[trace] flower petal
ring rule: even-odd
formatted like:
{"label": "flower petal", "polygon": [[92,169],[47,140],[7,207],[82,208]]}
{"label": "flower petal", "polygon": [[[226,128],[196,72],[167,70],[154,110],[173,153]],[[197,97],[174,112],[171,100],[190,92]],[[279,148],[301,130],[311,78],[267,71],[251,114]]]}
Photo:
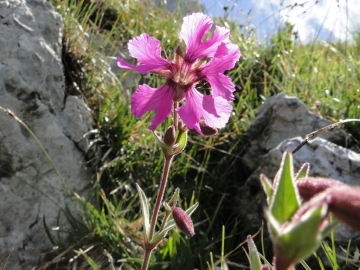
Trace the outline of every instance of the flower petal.
{"label": "flower petal", "polygon": [[[229,101],[234,100],[233,92],[235,91],[235,87],[231,80],[228,76],[227,76],[222,73],[226,70],[232,69],[240,57],[240,51],[237,45],[229,44],[226,46],[227,50],[227,54],[220,57],[216,56],[221,54],[216,53],[215,57],[210,60],[202,69],[201,72],[206,78],[206,79],[210,84],[212,88],[212,94],[215,96],[219,96],[224,98]],[[225,51],[221,48],[226,45],[223,42],[218,48],[218,52],[221,51]]]}
{"label": "flower petal", "polygon": [[145,84],[140,85],[133,95],[131,99],[131,111],[135,117],[139,118],[149,111],[156,110],[155,116],[153,117],[151,125],[149,127],[150,130],[155,130],[157,126],[167,118],[171,111],[172,105],[173,89],[169,85],[165,84],[158,88],[152,88]]}
{"label": "flower petal", "polygon": [[204,95],[199,92],[194,88],[189,90],[186,94],[186,99],[185,104],[181,108],[177,110],[179,115],[183,121],[188,127],[190,129],[195,129],[199,134],[204,135],[201,131],[200,125],[201,117],[203,117],[207,126],[215,128],[223,128],[228,121],[232,108],[231,104],[226,100],[221,97],[215,97],[211,95]]}
{"label": "flower petal", "polygon": [[212,57],[216,54],[217,49],[221,43],[226,43],[230,42],[229,39],[230,30],[223,27],[216,27],[214,34],[211,38],[203,42],[202,40],[204,36],[211,28],[213,21],[207,16],[202,13],[194,13],[194,14],[184,17],[184,22],[181,28],[180,36],[184,41],[186,45],[186,54],[185,59],[192,63],[197,59],[203,57]]}
{"label": "flower petal", "polygon": [[152,37],[145,33],[144,33],[139,36],[135,37],[129,41],[128,46],[129,52],[132,57],[136,58],[140,65],[138,66],[132,65],[128,63],[123,59],[119,57],[117,63],[120,68],[128,69],[132,69],[137,71],[141,73],[146,73],[153,70],[166,69],[169,65],[169,61],[161,57],[161,52],[160,41]]}
{"label": "flower petal", "polygon": [[233,83],[232,82],[231,78],[221,73],[212,75],[209,75],[206,77],[206,81],[211,85],[211,90],[214,97],[221,97],[227,100],[227,101],[231,101],[235,99],[234,98],[233,92],[235,91],[235,87]]}
{"label": "flower petal", "polygon": [[[205,74],[205,75],[209,73],[213,74],[222,73],[226,70],[228,70],[232,69],[235,65],[235,64],[239,59],[241,55],[240,51],[237,45],[233,44],[227,44],[226,46],[227,50],[227,54],[223,55],[216,53],[215,57],[210,60],[202,69],[203,74]],[[220,44],[222,45],[218,47],[219,51],[223,49],[221,48],[226,45],[224,44]]]}
{"label": "flower petal", "polygon": [[213,36],[208,40],[206,40],[203,44],[203,48],[204,52],[208,57],[212,57],[217,53],[218,49],[219,46],[223,43],[226,45],[231,44],[229,37],[230,33],[230,31],[228,28],[216,26]]}
{"label": "flower petal", "polygon": [[232,105],[226,100],[221,97],[216,97],[212,95],[208,95],[204,96],[203,107],[204,108],[203,115],[206,124],[209,126],[217,128],[224,128],[229,119],[232,109]]}
{"label": "flower petal", "polygon": [[211,29],[213,22],[211,18],[202,13],[194,13],[190,15],[183,18],[183,24],[180,32],[180,36],[184,41],[186,45],[186,53],[187,61],[192,62],[194,61],[202,55],[200,49],[201,44],[202,46],[202,39],[205,34]]}

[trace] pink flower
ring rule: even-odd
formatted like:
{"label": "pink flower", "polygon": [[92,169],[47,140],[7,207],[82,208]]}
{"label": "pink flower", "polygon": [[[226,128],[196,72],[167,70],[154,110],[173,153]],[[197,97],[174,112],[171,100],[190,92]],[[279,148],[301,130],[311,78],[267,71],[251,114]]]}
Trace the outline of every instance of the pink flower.
{"label": "pink flower", "polygon": [[[177,47],[173,61],[161,57],[160,41],[145,33],[130,40],[128,44],[128,48],[131,56],[137,59],[140,65],[131,65],[118,56],[118,64],[119,68],[135,70],[143,74],[148,73],[156,74],[166,79],[166,83],[158,88],[153,88],[145,84],[138,87],[131,99],[131,111],[138,119],[148,111],[157,110],[149,128],[154,131],[157,126],[167,118],[170,113],[174,102],[181,102],[182,106],[176,110],[184,123],[189,129],[194,130],[199,134],[204,135],[202,131],[204,127],[223,128],[229,119],[232,108],[230,103],[233,99],[234,86],[230,78],[222,73],[226,70],[232,69],[240,56],[240,51],[237,45],[232,44],[229,39],[229,32],[227,28],[217,26],[211,38],[203,40],[205,34],[211,29],[213,22],[209,17],[201,13],[196,13],[185,17],[180,34],[186,45],[186,52],[184,56],[181,49]],[[196,90],[196,85],[204,80],[211,84],[212,94],[205,95]]]}

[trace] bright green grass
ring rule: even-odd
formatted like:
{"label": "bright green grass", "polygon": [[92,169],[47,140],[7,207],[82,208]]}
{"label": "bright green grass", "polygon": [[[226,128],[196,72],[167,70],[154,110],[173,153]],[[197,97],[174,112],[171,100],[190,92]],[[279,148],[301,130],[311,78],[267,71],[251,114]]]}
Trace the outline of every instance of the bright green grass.
{"label": "bright green grass", "polygon": [[[147,127],[151,119],[150,113],[141,119],[135,119],[130,112],[130,98],[140,81],[155,87],[162,83],[160,79],[147,75],[142,77],[134,72],[118,71],[115,78],[107,71],[103,56],[127,56],[126,45],[129,39],[144,32],[161,40],[165,52],[170,55],[179,42],[178,36],[185,7],[180,7],[172,13],[165,11],[164,6],[153,4],[157,1],[108,1],[96,2],[71,0],[65,1],[51,0],[64,17],[65,29],[67,87],[75,91],[74,81],[79,88],[93,111],[97,131],[93,138],[93,158],[90,163],[96,176],[93,180],[93,198],[88,201],[78,200],[84,205],[82,212],[84,220],[70,219],[74,228],[70,234],[74,244],[66,253],[67,257],[75,256],[74,250],[93,248],[85,255],[79,255],[84,259],[83,266],[96,264],[101,268],[106,266],[110,254],[114,260],[138,268],[140,264],[137,247],[129,239],[136,241],[139,236],[139,208],[134,182],[138,183],[153,202],[161,175],[163,157]],[[201,204],[193,216],[196,234],[191,240],[174,230],[153,257],[151,269],[159,269],[166,266],[176,269],[205,269],[212,260],[217,261],[223,249],[229,264],[247,264],[245,253],[238,247],[249,232],[244,231],[245,226],[233,213],[236,184],[244,181],[249,173],[241,165],[241,156],[243,148],[250,139],[246,135],[246,129],[264,99],[278,92],[284,92],[298,97],[317,113],[334,120],[342,118],[358,118],[360,110],[356,101],[360,94],[359,46],[314,42],[308,45],[294,45],[289,38],[287,27],[276,33],[268,44],[261,44],[253,34],[241,31],[238,25],[223,18],[216,18],[216,24],[227,25],[231,30],[231,40],[239,45],[243,56],[235,68],[228,72],[237,88],[233,114],[226,128],[216,138],[207,138],[191,135],[185,153],[176,157],[171,171],[166,195],[170,197],[176,186],[181,188],[182,207],[186,208],[197,200]],[[360,132],[350,125],[354,137],[360,140]],[[226,227],[224,247],[222,248],[222,225]],[[201,6],[193,5],[193,11],[201,10]],[[165,130],[168,123],[164,123],[158,130]],[[78,21],[82,28],[75,25]]]}

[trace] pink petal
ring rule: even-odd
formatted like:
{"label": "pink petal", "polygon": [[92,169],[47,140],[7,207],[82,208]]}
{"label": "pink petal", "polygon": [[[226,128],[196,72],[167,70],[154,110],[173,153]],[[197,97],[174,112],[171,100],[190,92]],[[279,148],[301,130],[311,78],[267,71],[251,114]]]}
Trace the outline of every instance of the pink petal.
{"label": "pink petal", "polygon": [[216,27],[213,35],[209,40],[202,41],[203,36],[203,32],[193,33],[191,32],[192,35],[189,35],[189,42],[185,42],[187,46],[185,59],[190,62],[193,62],[197,59],[203,57],[214,57],[216,53],[220,54],[219,56],[226,54],[226,51],[218,51],[218,48],[222,43],[226,44],[230,44],[229,38],[230,30],[226,28],[222,27]]}
{"label": "pink petal", "polygon": [[227,47],[225,43],[221,43],[217,48],[217,50],[214,56],[215,58],[219,58],[224,56],[228,54],[229,53],[229,49]]}
{"label": "pink petal", "polygon": [[201,13],[195,13],[191,15],[184,17],[184,22],[181,28],[180,36],[184,41],[186,45],[186,54],[185,59],[190,62],[193,62],[197,59],[201,57],[213,57],[215,54],[219,45],[223,42],[227,44],[229,41],[229,35],[230,31],[223,27],[216,27],[214,34],[211,38],[203,42],[202,40],[204,36],[211,28],[213,21],[207,16]]}
{"label": "pink petal", "polygon": [[[239,59],[241,55],[240,51],[237,45],[233,44],[227,44],[226,46],[227,50],[227,54],[223,55],[217,53],[214,58],[211,59],[202,69],[203,74],[209,74],[209,73],[213,74],[222,73],[226,70],[228,70],[232,69],[235,65],[235,64]],[[219,50],[223,51],[223,46],[225,46],[225,44],[221,44],[221,46],[219,46]]]}
{"label": "pink petal", "polygon": [[[229,101],[233,100],[234,98],[232,93],[235,91],[235,87],[231,80],[228,76],[227,76],[222,73],[226,70],[232,69],[237,61],[239,60],[240,55],[240,51],[237,45],[229,44],[226,46],[227,50],[227,54],[217,58],[218,53],[201,69],[201,73],[206,77],[206,79],[210,84],[212,88],[212,92],[214,96],[219,96],[224,98]],[[219,45],[218,51],[224,51],[222,47],[226,45],[223,42],[220,47]]]}
{"label": "pink petal", "polygon": [[199,92],[194,88],[189,90],[186,94],[186,99],[185,103],[178,111],[179,115],[183,121],[188,127],[190,129],[195,129],[198,133],[203,135],[200,128],[200,123],[201,117],[203,117],[207,125],[214,128],[223,128],[228,121],[232,108],[228,101],[220,97],[215,97],[211,95],[204,95]]}
{"label": "pink petal", "polygon": [[193,62],[202,55],[200,49],[202,43],[202,39],[205,34],[211,29],[213,22],[210,18],[202,13],[193,13],[192,15],[186,16],[183,20],[183,24],[180,32],[180,36],[184,41],[186,45],[186,54],[188,62]]}
{"label": "pink petal", "polygon": [[153,117],[151,125],[148,128],[152,130],[155,130],[157,126],[167,118],[171,111],[173,94],[174,91],[169,85],[165,84],[158,88],[152,88],[145,84],[140,85],[133,95],[131,99],[131,111],[135,117],[139,118],[149,111],[156,110],[155,116]]}
{"label": "pink petal", "polygon": [[206,77],[206,81],[211,85],[212,94],[216,97],[220,96],[221,97],[231,102],[234,98],[233,92],[235,91],[235,87],[233,83],[232,82],[231,78],[221,73],[217,74],[213,74],[209,75]]}
{"label": "pink petal", "polygon": [[146,73],[153,70],[166,69],[169,65],[169,61],[161,57],[161,52],[160,41],[152,37],[145,33],[144,33],[139,36],[135,37],[129,41],[128,46],[129,52],[132,57],[136,58],[140,65],[138,66],[132,65],[128,63],[123,59],[119,57],[117,63],[120,68],[129,69],[135,70],[141,73]]}
{"label": "pink petal", "polygon": [[231,44],[230,40],[229,39],[230,34],[230,30],[224,27],[222,27],[216,26],[216,28],[212,37],[204,42],[203,46],[207,56],[209,57],[213,57],[217,52],[218,51],[218,47],[223,43],[226,45]]}
{"label": "pink petal", "polygon": [[211,126],[217,128],[224,128],[227,123],[229,119],[232,109],[232,105],[226,100],[221,97],[215,97],[212,95],[205,95],[204,98],[203,109],[204,107],[203,115],[205,122],[208,126]]}

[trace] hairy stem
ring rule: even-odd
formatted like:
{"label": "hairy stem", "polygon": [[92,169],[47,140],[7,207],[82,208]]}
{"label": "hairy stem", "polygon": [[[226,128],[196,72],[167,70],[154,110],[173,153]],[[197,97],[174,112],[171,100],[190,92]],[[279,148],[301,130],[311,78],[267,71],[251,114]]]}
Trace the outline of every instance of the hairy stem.
{"label": "hairy stem", "polygon": [[169,157],[165,157],[165,163],[164,165],[162,177],[159,190],[153,212],[150,229],[149,239],[152,239],[154,234],[157,220],[162,201],[165,191],[165,189],[167,182],[169,172],[173,157]]}
{"label": "hairy stem", "polygon": [[[160,184],[160,187],[156,200],[151,221],[149,239],[150,241],[153,237],[155,232],[156,223],[158,218],[159,212],[162,202],[165,191],[165,189],[167,182],[168,176],[172,161],[173,157],[174,156],[168,157],[165,156],[165,160],[162,177]],[[151,246],[149,246],[145,244],[145,253],[143,262],[141,270],[146,270],[148,266],[152,252],[155,247]]]}
{"label": "hairy stem", "polygon": [[152,252],[152,250],[149,250],[145,249],[145,252],[143,261],[142,265],[141,270],[147,270],[148,268],[149,263]]}

